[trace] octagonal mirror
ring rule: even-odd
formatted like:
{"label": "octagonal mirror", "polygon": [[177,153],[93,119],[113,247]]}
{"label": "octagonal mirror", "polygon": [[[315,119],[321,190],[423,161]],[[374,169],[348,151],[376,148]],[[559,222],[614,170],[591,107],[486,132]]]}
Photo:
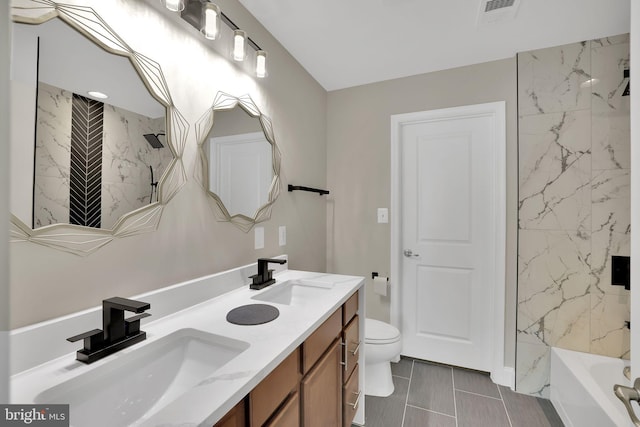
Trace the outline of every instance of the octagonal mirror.
{"label": "octagonal mirror", "polygon": [[21,1],[28,6],[17,8],[12,27],[11,89],[12,93],[11,182],[12,237],[14,241],[28,240],[80,254],[89,253],[114,238],[155,229],[163,206],[185,181],[180,159],[188,126],[173,105],[159,64],[132,49],[90,8],[46,2]]}
{"label": "octagonal mirror", "polygon": [[214,104],[198,123],[200,163],[199,181],[208,194],[220,219],[226,221],[230,221],[245,231],[250,230],[255,223],[267,220],[270,216],[272,206],[279,193],[279,182],[280,156],[274,137],[270,120],[263,115],[248,96],[237,98],[227,94],[219,93]]}

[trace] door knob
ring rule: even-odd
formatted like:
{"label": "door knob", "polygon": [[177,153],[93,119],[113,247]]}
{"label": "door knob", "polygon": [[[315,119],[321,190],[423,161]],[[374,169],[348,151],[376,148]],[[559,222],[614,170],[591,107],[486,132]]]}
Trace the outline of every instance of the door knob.
{"label": "door knob", "polygon": [[404,256],[407,257],[419,257],[419,254],[415,254],[409,249],[405,249],[403,252]]}

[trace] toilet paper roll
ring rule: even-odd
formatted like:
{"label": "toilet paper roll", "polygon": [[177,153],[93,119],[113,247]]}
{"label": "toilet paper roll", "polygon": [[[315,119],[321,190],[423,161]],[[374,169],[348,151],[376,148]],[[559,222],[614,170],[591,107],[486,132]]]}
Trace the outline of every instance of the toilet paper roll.
{"label": "toilet paper roll", "polygon": [[387,296],[388,278],[384,276],[377,276],[373,278],[374,288],[374,292],[382,296]]}

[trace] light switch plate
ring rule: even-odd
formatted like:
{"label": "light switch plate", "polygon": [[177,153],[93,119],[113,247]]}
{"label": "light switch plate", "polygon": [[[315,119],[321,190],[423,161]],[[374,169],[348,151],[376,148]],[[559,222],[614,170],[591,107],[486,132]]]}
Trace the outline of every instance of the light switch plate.
{"label": "light switch plate", "polygon": [[286,244],[286,226],[279,226],[279,246],[285,246]]}
{"label": "light switch plate", "polygon": [[379,223],[388,223],[389,221],[389,217],[388,208],[378,208],[377,213],[378,224]]}
{"label": "light switch plate", "polygon": [[262,227],[255,227],[255,249],[263,249],[264,247],[264,228]]}

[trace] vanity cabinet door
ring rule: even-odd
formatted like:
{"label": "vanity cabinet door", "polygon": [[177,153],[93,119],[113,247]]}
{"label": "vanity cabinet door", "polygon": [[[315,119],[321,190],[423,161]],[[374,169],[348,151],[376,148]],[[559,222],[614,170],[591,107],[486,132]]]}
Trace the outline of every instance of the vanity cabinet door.
{"label": "vanity cabinet door", "polygon": [[300,427],[300,402],[299,395],[297,392],[289,397],[288,401],[284,405],[265,426],[267,427]]}
{"label": "vanity cabinet door", "polygon": [[301,383],[303,422],[303,427],[342,427],[342,383],[341,348],[339,340],[335,340],[321,359],[308,373]]}
{"label": "vanity cabinet door", "polygon": [[261,382],[250,392],[249,401],[250,425],[257,427],[262,426],[280,406],[292,392],[296,392],[299,382],[299,366],[300,354],[298,348],[293,352]]}
{"label": "vanity cabinet door", "polygon": [[216,423],[213,427],[246,427],[245,406],[244,400],[242,400],[224,416],[221,420]]}

